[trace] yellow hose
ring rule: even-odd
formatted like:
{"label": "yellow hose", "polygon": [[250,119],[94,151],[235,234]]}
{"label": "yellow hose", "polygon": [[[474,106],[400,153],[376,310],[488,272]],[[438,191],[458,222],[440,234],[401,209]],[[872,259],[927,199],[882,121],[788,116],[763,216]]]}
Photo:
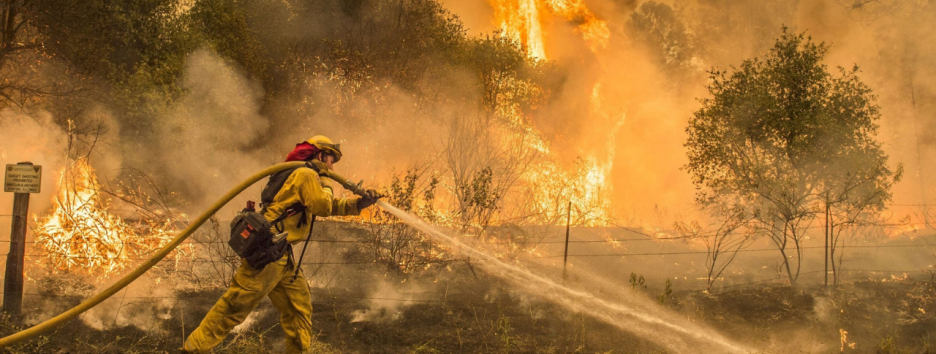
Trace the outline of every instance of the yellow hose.
{"label": "yellow hose", "polygon": [[[285,170],[305,165],[305,162],[299,161],[278,164],[265,169],[250,177],[232,189],[190,224],[174,239],[158,251],[153,257],[137,268],[100,293],[71,309],[32,327],[0,339],[0,349],[33,337],[45,332],[58,325],[75,317],[100,303],[121,290],[154,266],[187,238],[216,212],[236,196],[259,180],[269,175]],[[329,171],[328,177],[338,176]]]}
{"label": "yellow hose", "polygon": [[359,196],[364,196],[365,191],[361,185],[357,185],[350,182],[343,177],[331,170],[326,169],[323,171],[325,176],[337,182],[343,186],[347,190]]}

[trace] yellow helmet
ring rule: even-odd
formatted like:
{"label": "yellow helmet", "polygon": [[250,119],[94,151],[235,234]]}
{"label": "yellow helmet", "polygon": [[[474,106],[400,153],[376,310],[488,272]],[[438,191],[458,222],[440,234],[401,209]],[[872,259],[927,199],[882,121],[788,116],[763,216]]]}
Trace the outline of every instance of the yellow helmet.
{"label": "yellow helmet", "polygon": [[327,153],[332,154],[335,158],[334,162],[337,162],[341,159],[342,155],[340,148],[340,144],[335,144],[332,140],[327,137],[320,135],[316,135],[306,141],[306,142],[315,146],[319,149]]}

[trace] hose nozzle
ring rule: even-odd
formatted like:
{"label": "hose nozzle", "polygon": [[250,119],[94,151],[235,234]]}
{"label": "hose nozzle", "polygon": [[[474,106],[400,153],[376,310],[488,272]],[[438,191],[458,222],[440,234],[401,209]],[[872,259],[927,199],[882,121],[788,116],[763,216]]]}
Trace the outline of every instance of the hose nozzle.
{"label": "hose nozzle", "polygon": [[349,181],[342,176],[338,174],[335,171],[328,169],[321,171],[329,178],[342,185],[346,189],[359,196],[366,197],[366,191],[363,187],[363,180],[356,184]]}
{"label": "hose nozzle", "polygon": [[321,176],[327,177],[342,185],[346,189],[359,196],[366,197],[366,191],[363,187],[363,180],[356,184],[350,182],[342,176],[330,169],[329,169],[327,165],[317,160],[311,160],[306,162],[306,166],[316,171]]}

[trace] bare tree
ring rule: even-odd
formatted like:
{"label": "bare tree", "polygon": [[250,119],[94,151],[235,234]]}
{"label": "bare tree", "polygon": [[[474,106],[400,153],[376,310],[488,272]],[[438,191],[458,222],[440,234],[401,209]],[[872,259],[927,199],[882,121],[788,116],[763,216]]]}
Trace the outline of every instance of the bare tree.
{"label": "bare tree", "polygon": [[750,233],[737,233],[743,229],[750,220],[746,217],[745,210],[739,207],[734,207],[710,213],[719,217],[715,225],[714,231],[708,232],[703,231],[702,227],[696,222],[689,224],[677,222],[675,228],[687,240],[701,239],[704,243],[707,251],[706,256],[707,285],[706,289],[710,290],[714,283],[734,260],[742,248],[752,239]]}
{"label": "bare tree", "polygon": [[482,115],[476,118],[454,119],[445,142],[445,159],[452,178],[451,190],[456,202],[454,213],[459,218],[462,231],[473,229],[481,236],[494,218],[501,206],[501,201],[512,189],[520,178],[532,165],[539,153],[528,144],[528,136],[504,126],[499,126],[499,122]]}
{"label": "bare tree", "polygon": [[[846,236],[855,234],[858,228],[880,224],[880,211],[884,209],[884,202],[890,198],[889,189],[901,179],[902,173],[902,166],[900,166],[892,179],[884,181],[882,185],[869,189],[865,189],[866,194],[859,194],[860,183],[856,183],[856,178],[850,178],[846,180],[853,183],[838,194],[827,199],[825,205],[826,222],[825,235],[829,241],[827,258],[831,261],[833,280],[834,285],[838,284],[839,277],[838,270],[843,262],[844,251],[840,252],[837,262],[835,258],[840,246],[844,247]],[[862,183],[873,183],[873,181],[865,181]]]}

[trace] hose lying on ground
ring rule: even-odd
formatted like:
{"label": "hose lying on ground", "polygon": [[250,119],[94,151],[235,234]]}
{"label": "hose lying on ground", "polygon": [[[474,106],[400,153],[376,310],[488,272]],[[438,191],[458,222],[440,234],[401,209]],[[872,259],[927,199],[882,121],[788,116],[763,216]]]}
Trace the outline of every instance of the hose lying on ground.
{"label": "hose lying on ground", "polygon": [[[259,180],[277,172],[298,167],[305,165],[305,162],[299,161],[278,164],[265,169],[253,175],[232,189],[215,203],[207,210],[186,227],[178,236],[159,250],[153,257],[106,289],[71,309],[32,327],[0,339],[0,349],[39,335],[64,322],[74,318],[83,312],[95,306],[124,288],[155,265],[186,239],[206,221],[222,207],[239,194]],[[332,171],[326,171],[328,177],[346,186],[348,182]]]}

